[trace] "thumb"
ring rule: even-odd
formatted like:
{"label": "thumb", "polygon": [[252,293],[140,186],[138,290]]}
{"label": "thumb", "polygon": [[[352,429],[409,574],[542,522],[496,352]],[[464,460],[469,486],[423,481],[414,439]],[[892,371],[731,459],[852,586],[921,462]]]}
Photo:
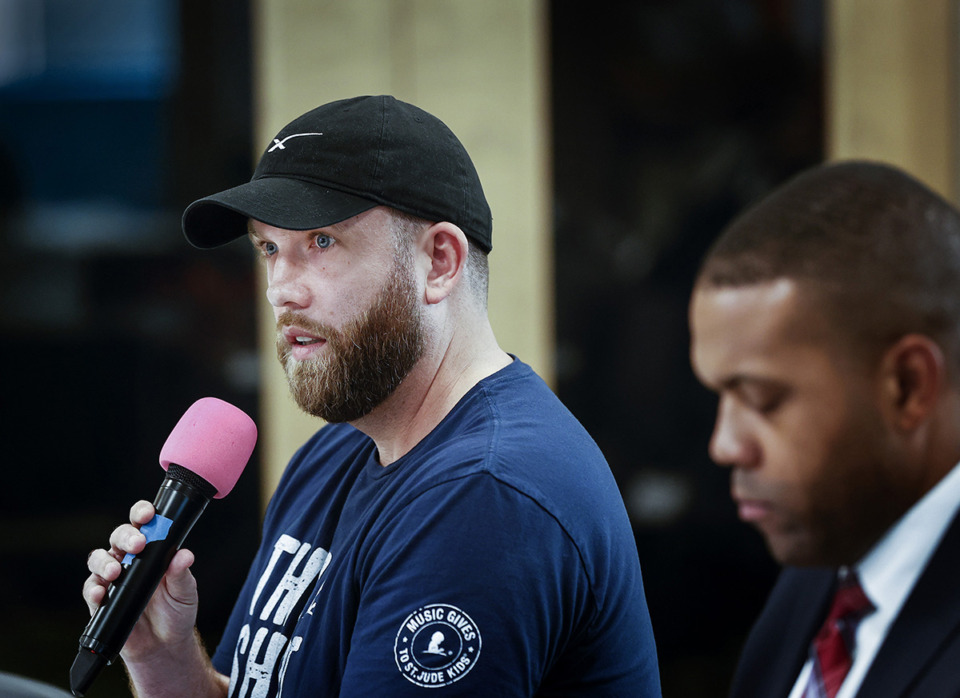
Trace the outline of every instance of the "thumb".
{"label": "thumb", "polygon": [[196,581],[190,570],[195,558],[194,554],[189,549],[180,549],[173,557],[168,567],[165,579],[166,590],[172,601],[190,606],[196,603],[197,589]]}

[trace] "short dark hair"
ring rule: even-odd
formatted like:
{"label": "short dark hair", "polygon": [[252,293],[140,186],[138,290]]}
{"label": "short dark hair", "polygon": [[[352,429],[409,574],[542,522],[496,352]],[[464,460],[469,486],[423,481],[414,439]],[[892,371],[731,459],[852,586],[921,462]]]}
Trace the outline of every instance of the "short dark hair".
{"label": "short dark hair", "polygon": [[857,338],[879,348],[910,332],[922,333],[939,342],[954,367],[960,367],[960,214],[952,204],[913,177],[890,165],[866,161],[848,161],[820,166],[801,173],[734,220],[708,250],[697,277],[699,287],[742,286],[788,277],[805,283],[823,295],[825,311]]}

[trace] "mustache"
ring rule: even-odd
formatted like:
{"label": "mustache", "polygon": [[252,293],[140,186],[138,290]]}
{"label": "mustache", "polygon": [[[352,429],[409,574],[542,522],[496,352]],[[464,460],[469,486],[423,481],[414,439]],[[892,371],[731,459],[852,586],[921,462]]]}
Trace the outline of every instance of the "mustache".
{"label": "mustache", "polygon": [[783,487],[766,482],[758,482],[751,472],[732,467],[730,475],[730,490],[731,498],[735,500],[741,500],[770,502],[778,500],[780,494]]}
{"label": "mustache", "polygon": [[339,337],[342,332],[328,325],[311,320],[303,314],[288,310],[285,310],[278,318],[276,324],[276,330],[278,335],[282,334],[284,326],[294,326],[302,329],[316,336],[327,339]]}

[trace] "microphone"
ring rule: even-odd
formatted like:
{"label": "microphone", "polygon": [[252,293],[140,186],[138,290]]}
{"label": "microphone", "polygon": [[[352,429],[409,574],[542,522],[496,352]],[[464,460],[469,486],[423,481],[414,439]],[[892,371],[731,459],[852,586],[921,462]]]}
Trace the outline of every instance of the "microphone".
{"label": "microphone", "polygon": [[208,397],[199,400],[188,408],[168,437],[160,453],[160,464],[167,473],[153,503],[156,510],[154,518],[139,529],[147,538],[146,548],[137,555],[126,555],[122,562],[122,573],[109,587],[103,600],[80,637],[78,654],[70,670],[70,685],[73,696],[83,696],[103,668],[115,660],[164,575],[170,562],[210,500],[224,497],[232,490],[251,455],[257,439],[257,429],[252,419],[240,409],[217,398]]}

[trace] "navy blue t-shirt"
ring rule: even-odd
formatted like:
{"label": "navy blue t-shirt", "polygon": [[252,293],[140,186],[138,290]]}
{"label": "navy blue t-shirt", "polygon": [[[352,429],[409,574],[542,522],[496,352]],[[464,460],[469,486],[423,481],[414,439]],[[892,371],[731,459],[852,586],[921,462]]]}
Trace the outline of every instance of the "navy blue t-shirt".
{"label": "navy blue t-shirt", "polygon": [[373,441],[349,425],[325,426],[301,448],[290,463],[266,512],[263,541],[213,660],[216,668],[231,677],[231,697],[574,696],[660,696],[657,659],[634,537],[617,487],[601,452],[582,427],[527,365],[517,361],[475,386],[428,436],[399,460],[382,468]]}

